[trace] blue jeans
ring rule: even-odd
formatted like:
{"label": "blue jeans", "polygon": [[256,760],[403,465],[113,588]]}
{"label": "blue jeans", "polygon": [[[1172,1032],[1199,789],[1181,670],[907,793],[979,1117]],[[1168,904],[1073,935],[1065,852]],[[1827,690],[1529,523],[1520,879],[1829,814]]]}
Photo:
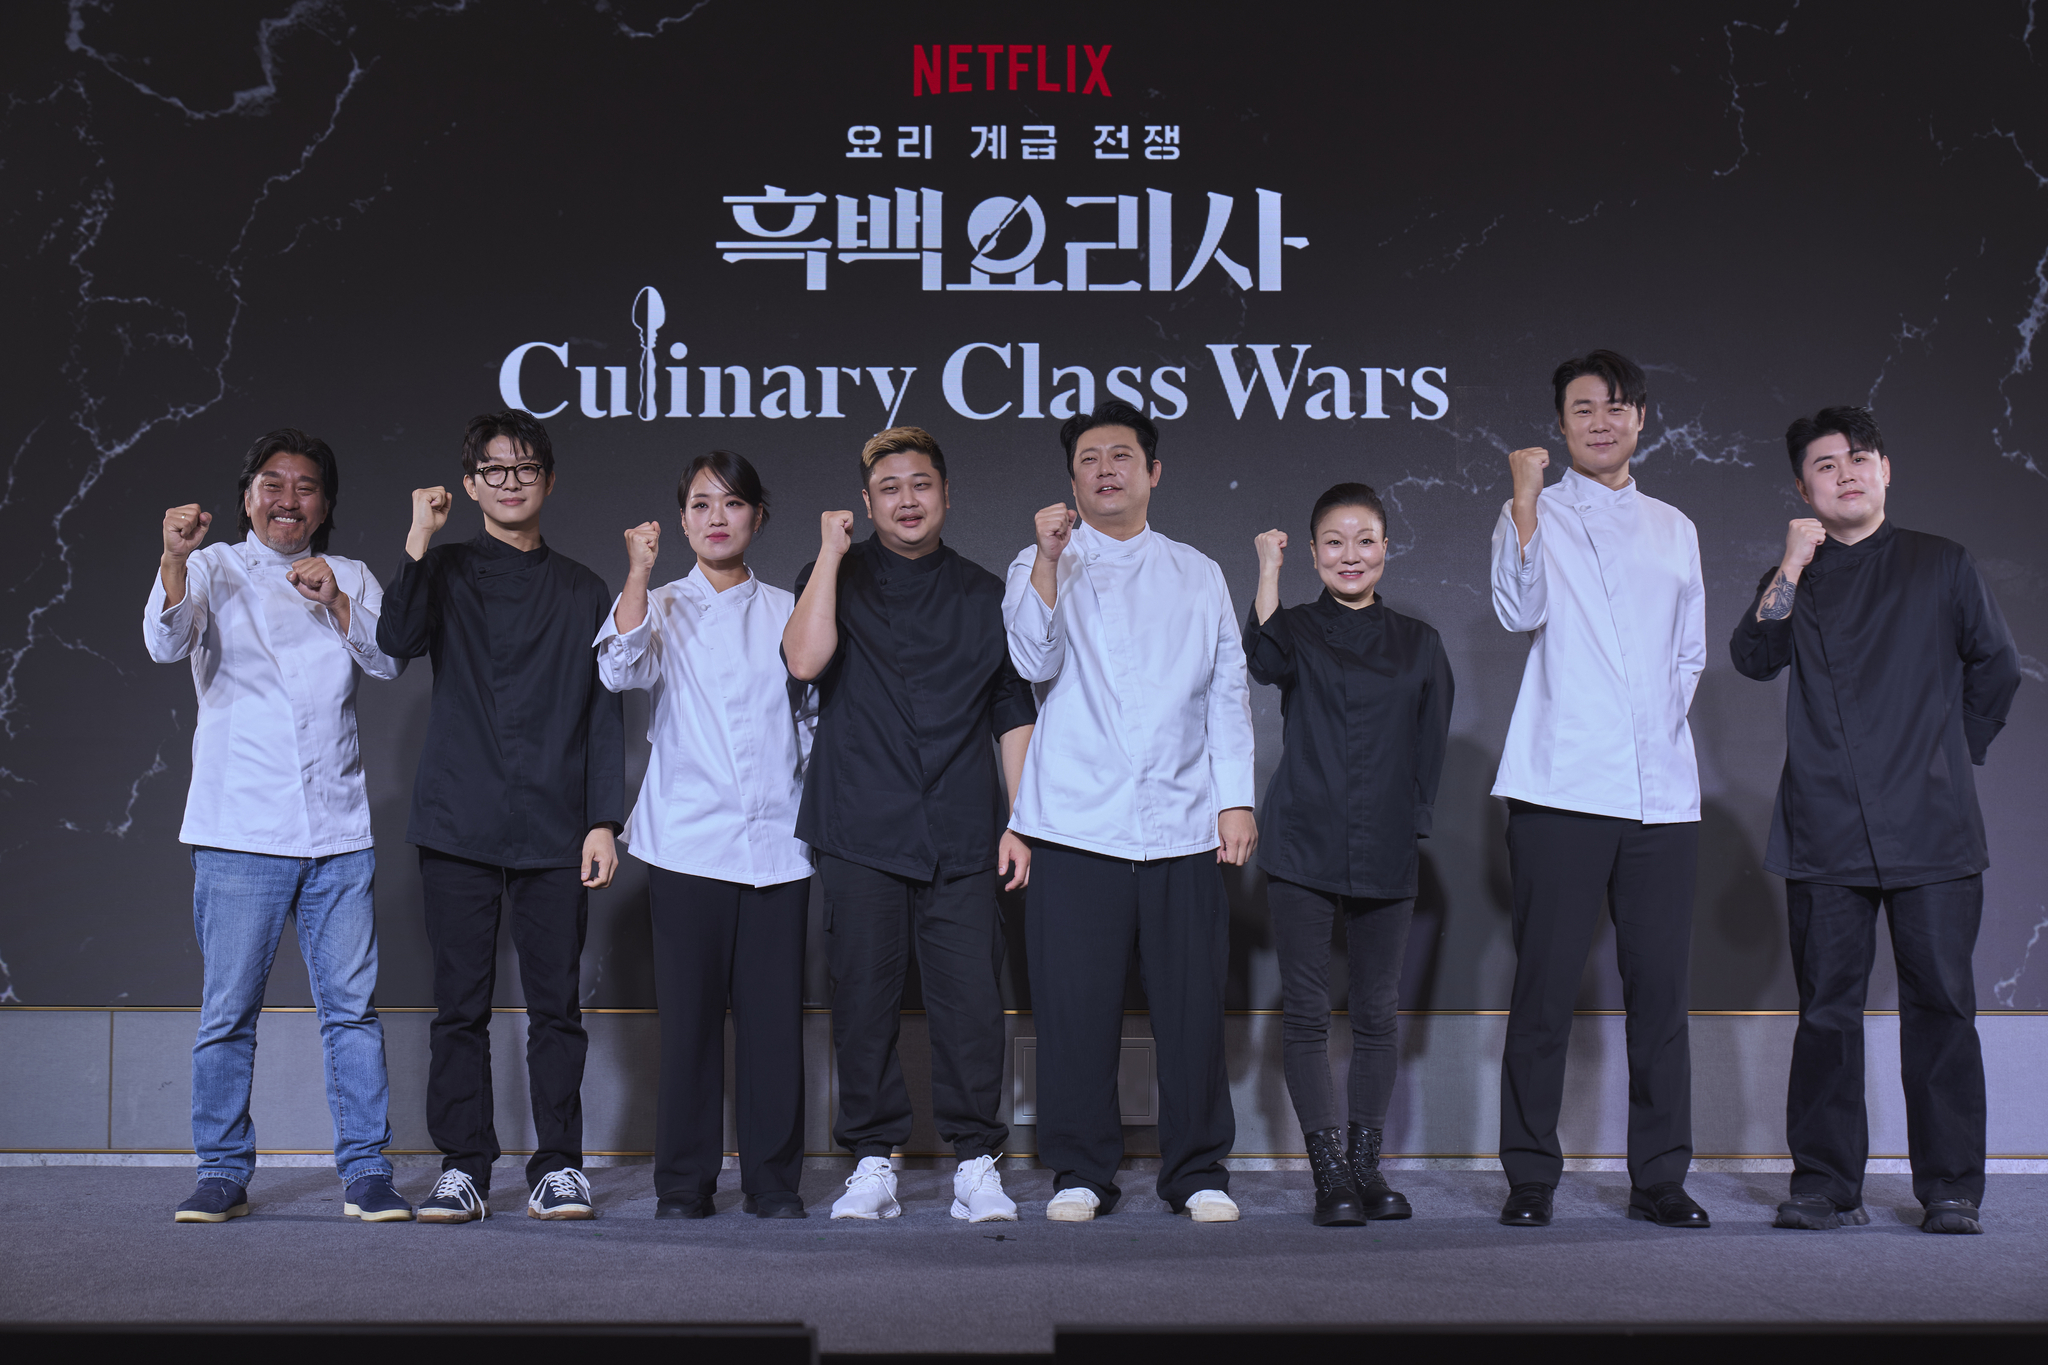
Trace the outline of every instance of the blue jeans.
{"label": "blue jeans", "polygon": [[204,966],[203,1004],[193,1052],[192,1119],[199,1178],[224,1178],[246,1186],[254,1170],[256,1144],[249,1110],[258,1017],[285,920],[294,914],[321,1030],[328,1098],[336,1136],[336,1165],[343,1182],[393,1171],[382,1150],[389,1143],[388,1088],[381,1024],[371,1001],[377,974],[372,892],[376,858],[372,849],[312,859],[194,847],[194,922]]}

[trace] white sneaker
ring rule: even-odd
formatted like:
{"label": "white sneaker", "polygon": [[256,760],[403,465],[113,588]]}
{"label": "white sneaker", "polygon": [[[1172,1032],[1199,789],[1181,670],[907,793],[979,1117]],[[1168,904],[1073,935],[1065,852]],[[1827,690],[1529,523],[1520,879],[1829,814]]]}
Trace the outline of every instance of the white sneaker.
{"label": "white sneaker", "polygon": [[1193,1222],[1220,1222],[1237,1221],[1240,1216],[1239,1208],[1224,1191],[1214,1189],[1198,1190],[1186,1200],[1183,1207]]}
{"label": "white sneaker", "polygon": [[592,1194],[587,1179],[579,1169],[565,1168],[548,1174],[535,1185],[528,1202],[527,1211],[530,1218],[552,1220],[583,1220],[595,1217]]}
{"label": "white sneaker", "polygon": [[1101,1201],[1099,1196],[1090,1188],[1077,1186],[1058,1191],[1047,1205],[1046,1216],[1051,1221],[1091,1221]]}
{"label": "white sneaker", "polygon": [[998,1221],[1015,1221],[1019,1218],[1016,1204],[1004,1192],[993,1156],[985,1155],[957,1167],[954,1182],[954,1200],[951,1211],[952,1217],[973,1222]]}
{"label": "white sneaker", "polygon": [[901,1208],[895,1197],[897,1178],[888,1157],[867,1157],[860,1160],[853,1175],[846,1180],[847,1191],[834,1203],[830,1217],[834,1219],[848,1218],[865,1219],[892,1218],[900,1216]]}

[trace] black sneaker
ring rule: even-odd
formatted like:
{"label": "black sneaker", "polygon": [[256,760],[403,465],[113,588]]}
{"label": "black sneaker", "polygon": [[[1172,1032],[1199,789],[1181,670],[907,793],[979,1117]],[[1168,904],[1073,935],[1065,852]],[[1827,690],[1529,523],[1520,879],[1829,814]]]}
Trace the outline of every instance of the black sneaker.
{"label": "black sneaker", "polygon": [[218,1223],[247,1215],[250,1210],[244,1186],[220,1176],[200,1179],[192,1196],[178,1206],[174,1214],[174,1221],[181,1223]]}
{"label": "black sneaker", "polygon": [[1810,1230],[1833,1230],[1843,1226],[1865,1226],[1870,1220],[1867,1210],[1860,1205],[1851,1209],[1840,1209],[1826,1195],[1793,1195],[1778,1205],[1774,1224],[1776,1228]]}
{"label": "black sneaker", "polygon": [[1924,1232],[1955,1234],[1982,1234],[1981,1217],[1977,1205],[1967,1200],[1945,1200],[1931,1202],[1925,1205],[1921,1228]]}
{"label": "black sneaker", "polygon": [[490,1213],[486,1197],[467,1174],[459,1170],[450,1169],[443,1172],[429,1197],[418,1206],[415,1216],[417,1221],[425,1223],[463,1223],[488,1217]]}
{"label": "black sneaker", "polygon": [[377,1173],[357,1178],[346,1187],[344,1214],[368,1222],[397,1221],[411,1221],[414,1215],[412,1207],[395,1189],[388,1174]]}
{"label": "black sneaker", "polygon": [[582,1172],[574,1168],[566,1168],[547,1174],[535,1186],[528,1203],[528,1215],[533,1218],[555,1220],[592,1219],[595,1214],[590,1186]]}

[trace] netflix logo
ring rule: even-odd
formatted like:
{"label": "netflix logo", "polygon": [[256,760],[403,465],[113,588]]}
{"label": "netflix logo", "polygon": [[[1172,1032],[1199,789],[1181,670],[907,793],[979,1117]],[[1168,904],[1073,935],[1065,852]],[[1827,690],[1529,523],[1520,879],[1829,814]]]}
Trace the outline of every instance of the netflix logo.
{"label": "netflix logo", "polygon": [[[913,44],[913,95],[1000,90],[1051,93],[1059,92],[1112,95],[1105,68],[1112,46],[1065,45],[1063,66],[1058,46],[1019,44],[933,44],[929,48]],[[1077,59],[1085,58],[1085,71]]]}

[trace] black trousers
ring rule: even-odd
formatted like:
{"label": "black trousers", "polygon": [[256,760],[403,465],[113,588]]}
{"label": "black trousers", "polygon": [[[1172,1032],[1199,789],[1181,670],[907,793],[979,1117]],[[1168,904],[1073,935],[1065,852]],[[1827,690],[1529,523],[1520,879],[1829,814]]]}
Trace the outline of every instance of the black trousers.
{"label": "black trousers", "polygon": [[922,983],[931,1048],[931,1102],[938,1134],[963,1161],[1002,1154],[1009,1130],[998,1118],[1005,1038],[999,976],[1004,947],[993,869],[938,883],[908,879],[821,854],[828,954],[834,989],[832,1019],[840,1098],[834,1140],[860,1158],[889,1155],[910,1138],[913,1114],[898,1047],[907,964],[914,945]]}
{"label": "black trousers", "polygon": [[1027,896],[1026,938],[1037,1036],[1038,1160],[1055,1171],[1055,1189],[1087,1186],[1101,1198],[1100,1213],[1110,1213],[1121,1194],[1114,1180],[1125,1149],[1118,1090],[1125,983],[1135,949],[1151,1016],[1160,1095],[1158,1196],[1176,1210],[1197,1190],[1228,1188],[1229,1172],[1220,1164],[1235,1143],[1235,1122],[1224,1057],[1223,1008],[1229,949],[1227,895],[1214,851],[1144,862],[1116,859],[1056,844],[1035,844]]}
{"label": "black trousers", "polygon": [[1352,1040],[1347,1099],[1349,1120],[1371,1129],[1384,1129],[1396,1074],[1399,983],[1415,900],[1388,900],[1343,896],[1269,877],[1268,902],[1282,985],[1284,1074],[1298,1120],[1305,1134],[1345,1123],[1333,1098],[1328,1057],[1330,1019],[1329,976],[1333,923],[1341,916],[1347,934],[1348,1006]]}
{"label": "black trousers", "polygon": [[518,870],[473,861],[422,847],[419,852],[427,934],[432,952],[436,1015],[431,1027],[427,1111],[429,1133],[444,1157],[443,1169],[461,1169],[487,1192],[492,1164],[502,1152],[495,1132],[489,1032],[495,979],[497,934],[502,913],[508,909],[528,1018],[526,1055],[537,1148],[526,1166],[529,1186],[555,1170],[582,1166],[581,1084],[588,1046],[579,1006],[580,957],[587,925],[587,895],[577,867]]}
{"label": "black trousers", "polygon": [[723,1161],[726,1014],[729,1000],[735,1035],[736,1120],[742,1191],[749,1195],[797,1191],[803,1154],[804,1079],[801,1028],[803,969],[809,893],[808,879],[763,888],[680,873],[649,865],[649,884],[655,983],[661,1038],[654,1178],[658,1198],[693,1201],[713,1195]]}
{"label": "black trousers", "polygon": [[1791,953],[1801,1001],[1787,1096],[1787,1137],[1794,1160],[1791,1193],[1823,1195],[1844,1209],[1859,1206],[1868,1151],[1863,1013],[1875,948],[1876,918],[1881,906],[1887,915],[1898,977],[1902,1076],[1914,1193],[1923,1203],[1959,1199],[1981,1204],[1985,1186],[1986,1094],[1976,1016],[1972,959],[1982,910],[1982,877],[1971,877],[1909,888],[1853,887],[1786,881]]}
{"label": "black trousers", "polygon": [[1574,1004],[1605,895],[1615,925],[1617,960],[1623,985],[1629,1082],[1628,1167],[1635,1188],[1685,1179],[1692,1155],[1689,1035],[1689,958],[1699,830],[1697,822],[1654,824],[1513,802],[1507,829],[1513,888],[1513,934],[1517,960],[1501,1075],[1500,1158],[1509,1182],[1557,1184],[1564,1166],[1557,1132]]}

